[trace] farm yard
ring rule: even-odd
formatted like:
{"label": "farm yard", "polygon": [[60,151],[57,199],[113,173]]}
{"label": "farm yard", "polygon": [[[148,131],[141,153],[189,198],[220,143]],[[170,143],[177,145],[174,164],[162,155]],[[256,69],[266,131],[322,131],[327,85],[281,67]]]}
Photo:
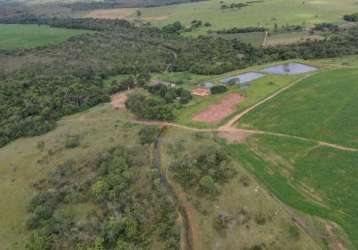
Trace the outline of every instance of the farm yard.
{"label": "farm yard", "polygon": [[64,41],[73,36],[85,33],[86,31],[77,30],[60,28],[52,28],[44,25],[40,26],[36,25],[9,24],[0,24],[0,50],[12,50],[20,48],[24,49],[37,47],[60,43]]}
{"label": "farm yard", "polygon": [[[208,123],[202,119],[198,119],[199,114],[210,114],[210,106],[220,105],[218,104],[223,101],[226,95],[225,93],[217,94],[205,97],[200,97],[194,96],[193,100],[183,109],[179,110],[176,115],[176,122],[184,125],[188,125],[198,127],[216,127],[221,125],[236,114],[244,110],[270,94],[302,78],[306,77],[313,72],[309,72],[315,68],[304,65],[287,62],[287,64],[292,66],[292,71],[281,74],[272,74],[264,73],[265,69],[272,69],[269,67],[278,67],[279,70],[283,66],[269,65],[249,68],[244,71],[229,72],[227,74],[215,76],[209,76],[201,78],[197,78],[193,77],[188,83],[184,81],[183,87],[191,90],[201,82],[210,81],[217,85],[219,85],[236,79],[241,84],[228,85],[228,93],[234,93],[239,94],[244,97],[236,107],[235,109],[227,113],[223,111],[222,112],[227,114],[219,120],[212,121]],[[207,116],[207,121],[211,120]],[[294,70],[298,70],[298,72],[294,72]],[[281,65],[286,65],[285,63]],[[308,72],[303,72],[307,70]]]}

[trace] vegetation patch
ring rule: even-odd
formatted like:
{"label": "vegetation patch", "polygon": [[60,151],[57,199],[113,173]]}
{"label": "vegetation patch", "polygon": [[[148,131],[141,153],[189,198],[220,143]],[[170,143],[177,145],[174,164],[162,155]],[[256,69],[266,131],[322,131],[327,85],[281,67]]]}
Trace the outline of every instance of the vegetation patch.
{"label": "vegetation patch", "polygon": [[0,24],[0,50],[6,50],[25,49],[43,46],[47,46],[53,44],[57,44],[63,42],[71,37],[88,32],[88,31],[66,29],[62,28],[52,28],[48,26],[29,25],[15,24]]}

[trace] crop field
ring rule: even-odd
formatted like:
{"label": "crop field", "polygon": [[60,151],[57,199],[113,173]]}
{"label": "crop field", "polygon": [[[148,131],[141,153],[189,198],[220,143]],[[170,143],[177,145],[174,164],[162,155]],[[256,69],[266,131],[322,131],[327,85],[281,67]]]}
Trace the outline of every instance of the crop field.
{"label": "crop field", "polygon": [[299,136],[357,148],[358,146],[358,132],[357,128],[358,120],[358,71],[353,69],[337,69],[335,70],[323,71],[311,77],[300,82],[296,85],[280,95],[254,110],[240,120],[239,126],[246,128],[253,128],[267,131],[276,132]]}
{"label": "crop field", "polygon": [[[354,10],[358,10],[355,0],[309,0],[305,1],[299,0],[270,0],[258,1],[240,9],[221,9],[220,0],[211,0],[202,2],[140,9],[143,14],[138,18],[134,10],[131,15],[125,17],[131,19],[141,19],[160,26],[176,21],[180,21],[187,26],[194,19],[212,23],[212,27],[202,28],[194,31],[193,34],[202,34],[209,30],[215,30],[233,27],[261,26],[273,28],[276,23],[280,26],[288,24],[291,25],[302,25],[309,26],[315,23],[330,22],[339,23],[343,22],[342,17],[345,14],[350,13]],[[231,0],[225,0],[224,4],[229,5],[239,1]],[[113,17],[113,10],[108,10],[108,15]],[[91,16],[91,12],[87,15]]]}
{"label": "crop field", "polygon": [[12,50],[20,48],[30,48],[60,43],[75,35],[81,34],[88,31],[75,30],[60,28],[53,28],[46,26],[31,25],[9,24],[0,24],[0,50]]}
{"label": "crop field", "polygon": [[[358,153],[339,150],[317,145],[317,144],[298,140],[291,138],[274,137],[270,135],[259,135],[261,136],[250,137],[247,143],[243,144],[231,144],[226,146],[233,156],[245,167],[253,173],[281,200],[290,206],[309,214],[314,215],[331,220],[342,226],[356,248],[358,245],[358,231],[356,230],[358,211],[358,196],[355,190],[358,184],[358,170],[357,172]],[[343,233],[336,233],[340,242],[347,241]]]}

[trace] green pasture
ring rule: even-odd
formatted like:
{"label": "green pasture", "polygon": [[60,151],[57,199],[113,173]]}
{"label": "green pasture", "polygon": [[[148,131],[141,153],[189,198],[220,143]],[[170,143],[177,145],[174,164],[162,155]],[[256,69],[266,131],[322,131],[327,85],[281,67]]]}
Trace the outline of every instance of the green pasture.
{"label": "green pasture", "polygon": [[277,97],[260,106],[242,118],[239,123],[239,127],[252,128],[300,136],[312,139],[320,140],[352,147],[358,147],[358,132],[357,128],[358,120],[358,70],[354,69],[337,69],[333,70],[323,71],[302,81]]}
{"label": "green pasture", "polygon": [[[209,30],[215,30],[234,27],[261,26],[273,28],[276,23],[279,27],[287,24],[292,25],[298,25],[311,26],[312,24],[326,22],[343,23],[342,17],[344,14],[351,13],[358,10],[355,0],[289,0],[267,0],[260,2],[250,4],[250,6],[239,9],[221,9],[220,5],[221,0],[209,0],[207,1],[169,6],[146,8],[141,9],[143,19],[157,25],[161,26],[176,21],[180,21],[188,26],[192,20],[196,19],[211,23],[212,27],[198,29],[192,34],[202,34]],[[238,2],[234,0],[222,1],[227,5]]]}
{"label": "green pasture", "polygon": [[87,31],[59,28],[52,28],[48,26],[13,24],[0,24],[0,50],[12,50],[20,48],[30,48],[60,43],[64,41],[73,36],[87,32]]}
{"label": "green pasture", "polygon": [[[358,173],[357,169],[358,157],[358,153],[339,150],[327,147],[321,147],[314,143],[294,139],[277,137],[266,135],[262,135],[249,138],[248,142],[244,144],[235,144],[226,145],[228,149],[236,160],[255,175],[281,200],[290,206],[306,213],[334,221],[343,228],[356,248],[358,245],[358,233],[357,229],[358,217],[358,193],[355,191],[358,184]],[[346,241],[344,234],[338,234],[342,241]],[[355,249],[352,245],[349,249]]]}

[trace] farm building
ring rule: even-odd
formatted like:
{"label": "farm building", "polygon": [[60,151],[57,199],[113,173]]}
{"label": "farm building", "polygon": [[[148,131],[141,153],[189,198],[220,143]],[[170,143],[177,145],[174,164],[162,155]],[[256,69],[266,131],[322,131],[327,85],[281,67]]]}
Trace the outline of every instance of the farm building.
{"label": "farm building", "polygon": [[201,96],[206,96],[211,95],[211,92],[209,88],[202,87],[198,87],[198,88],[193,89],[191,93],[194,95]]}

